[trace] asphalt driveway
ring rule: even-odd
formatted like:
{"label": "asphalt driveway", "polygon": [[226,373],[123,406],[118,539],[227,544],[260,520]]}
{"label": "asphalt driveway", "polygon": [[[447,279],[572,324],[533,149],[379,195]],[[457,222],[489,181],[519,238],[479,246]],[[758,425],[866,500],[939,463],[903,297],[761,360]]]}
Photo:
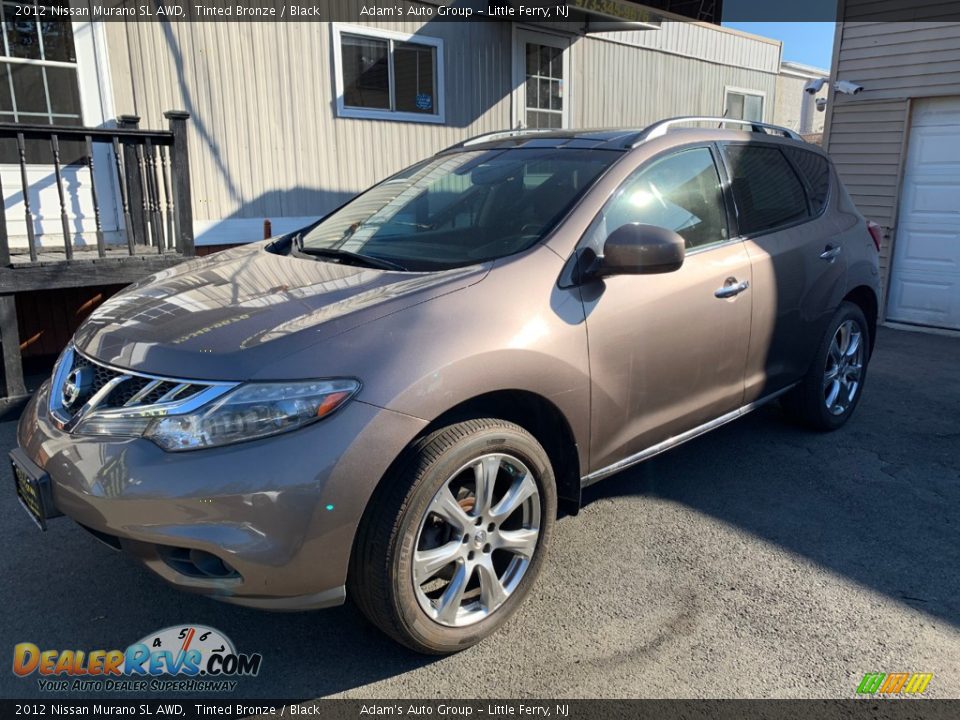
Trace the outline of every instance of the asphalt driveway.
{"label": "asphalt driveway", "polygon": [[[786,423],[777,407],[769,407],[589,489],[582,513],[559,521],[548,564],[533,595],[505,630],[481,645],[451,658],[426,659],[400,649],[368,626],[351,606],[312,614],[264,614],[177,592],[64,519],[52,522],[46,535],[37,531],[14,500],[9,465],[0,464],[0,666],[8,669],[14,643],[29,641],[47,648],[121,648],[154,630],[182,623],[210,624],[226,633],[241,651],[263,653],[262,673],[239,686],[238,696],[308,698],[333,694],[362,697],[851,697],[864,672],[933,672],[929,697],[960,696],[960,338],[882,329],[859,413],[841,432],[821,436]],[[0,669],[0,697],[40,697],[36,681],[20,679]],[[14,443],[14,419],[0,420],[0,449]]]}

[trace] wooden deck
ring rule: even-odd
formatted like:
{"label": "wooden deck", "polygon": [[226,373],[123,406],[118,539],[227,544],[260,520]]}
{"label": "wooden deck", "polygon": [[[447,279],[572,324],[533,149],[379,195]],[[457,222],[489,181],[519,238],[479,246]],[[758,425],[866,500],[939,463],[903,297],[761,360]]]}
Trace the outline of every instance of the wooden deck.
{"label": "wooden deck", "polygon": [[[83,127],[0,123],[0,139],[15,144],[19,157],[22,206],[27,244],[12,244],[6,214],[6,203],[0,203],[0,398],[25,395],[20,346],[32,340],[19,336],[16,296],[23,292],[126,285],[195,256],[186,123],[189,115],[182,111],[167,111],[168,130],[140,131],[138,118],[129,115],[118,118],[117,127]],[[26,149],[29,143],[49,143],[64,246],[43,247],[38,241],[36,219],[43,208],[32,208]],[[86,149],[83,163],[89,175],[89,184],[82,190],[92,214],[93,228],[86,228],[96,240],[94,246],[74,246],[77,220],[69,182],[65,186],[60,153],[61,142],[82,142]],[[124,238],[132,238],[136,244],[109,244],[102,224],[94,163],[108,173],[118,188]],[[94,156],[112,158],[109,164],[101,166]],[[49,207],[52,218],[57,212]]]}
{"label": "wooden deck", "polygon": [[[38,249],[36,261],[32,260],[28,248],[11,248],[10,253],[11,268],[19,268],[25,266],[47,265],[64,262],[66,258],[63,248]],[[106,245],[104,257],[100,257],[97,248],[79,247],[74,248],[72,262],[130,260],[130,248],[126,245]],[[161,255],[157,247],[143,244],[134,245],[134,256],[155,256]],[[162,254],[175,255],[179,254],[170,250]]]}
{"label": "wooden deck", "polygon": [[129,284],[145,276],[179,263],[191,257],[177,252],[158,253],[156,248],[148,246],[138,247],[136,255],[130,256],[128,249],[124,246],[122,251],[112,252],[101,258],[96,251],[76,251],[73,260],[66,261],[64,253],[38,253],[36,262],[31,261],[29,255],[11,255],[11,265],[0,268],[0,288],[4,294],[35,290],[102,285]]}

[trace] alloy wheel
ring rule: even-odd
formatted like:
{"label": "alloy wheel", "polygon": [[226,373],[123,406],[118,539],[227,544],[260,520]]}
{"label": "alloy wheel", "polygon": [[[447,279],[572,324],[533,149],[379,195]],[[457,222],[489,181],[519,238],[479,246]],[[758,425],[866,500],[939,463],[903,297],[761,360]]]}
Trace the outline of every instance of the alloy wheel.
{"label": "alloy wheel", "polygon": [[432,620],[445,626],[461,627],[480,622],[498,609],[518,587],[537,549],[541,519],[540,491],[533,474],[524,462],[509,454],[495,453],[481,456],[464,465],[446,480],[434,496],[419,525],[412,565],[412,580],[419,605]]}
{"label": "alloy wheel", "polygon": [[858,323],[852,319],[847,319],[837,328],[828,350],[823,381],[823,395],[826,408],[833,416],[843,415],[853,403],[861,384],[864,358],[863,333]]}

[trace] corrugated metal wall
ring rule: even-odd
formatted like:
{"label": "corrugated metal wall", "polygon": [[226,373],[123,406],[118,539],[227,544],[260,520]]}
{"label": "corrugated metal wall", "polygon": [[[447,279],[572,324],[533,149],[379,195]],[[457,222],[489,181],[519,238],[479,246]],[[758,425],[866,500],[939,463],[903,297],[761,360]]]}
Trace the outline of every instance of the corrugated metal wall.
{"label": "corrugated metal wall", "polygon": [[[574,85],[573,124],[585,127],[597,127],[621,125],[641,127],[656,120],[677,115],[723,115],[725,108],[725,87],[755,90],[765,94],[764,119],[772,120],[776,85],[776,69],[767,71],[725,65],[680,55],[670,54],[590,37],[579,39],[573,49]],[[731,37],[739,43],[742,38],[713,31],[719,44]],[[687,23],[676,23],[694,34],[698,36],[700,27]],[[768,44],[754,41],[757,47],[765,51]]]}
{"label": "corrugated metal wall", "polygon": [[[885,287],[888,279],[897,218],[903,158],[909,124],[910,98],[960,95],[960,23],[900,22],[847,22],[841,26],[834,78],[863,84],[864,90],[856,95],[831,94],[827,134],[824,145],[833,158],[839,173],[857,206],[866,217],[884,226],[886,239],[881,249],[881,276]],[[870,19],[869,12],[876,7],[870,0],[847,0],[844,17]],[[944,9],[941,0],[917,0],[914,5],[919,17],[927,10]]]}
{"label": "corrugated metal wall", "polygon": [[510,126],[510,25],[505,23],[382,23],[387,29],[444,38],[445,44],[446,125],[337,118],[335,114],[330,25],[326,23],[109,23],[107,29],[116,112],[142,115],[144,126],[164,126],[163,110],[182,107],[191,113],[191,163],[193,170],[194,215],[202,219],[316,216],[388,174],[468,136]]}
{"label": "corrugated metal wall", "polygon": [[[205,220],[316,217],[384,176],[466,137],[511,126],[513,33],[510,22],[366,22],[364,24],[444,39],[445,125],[336,118],[331,29],[329,23],[108,23],[106,28],[116,112],[141,115],[143,127],[164,126],[162,111],[173,108],[189,110],[195,216],[201,229]],[[723,114],[726,85],[767,92],[766,115],[771,118],[781,44],[696,23],[666,23],[660,30],[608,33],[601,37],[574,37],[572,52],[572,124],[580,126],[642,125],[662,117],[692,113]],[[246,228],[238,241],[258,239],[260,226],[254,219]],[[359,6],[358,0],[338,0],[338,6]],[[209,242],[230,242],[219,236]]]}
{"label": "corrugated metal wall", "polygon": [[693,22],[666,22],[656,31],[639,30],[620,32],[597,33],[594,37],[612,42],[655,50],[733,67],[766,71],[775,73],[779,71],[782,44],[777,41],[751,35],[705,23]]}

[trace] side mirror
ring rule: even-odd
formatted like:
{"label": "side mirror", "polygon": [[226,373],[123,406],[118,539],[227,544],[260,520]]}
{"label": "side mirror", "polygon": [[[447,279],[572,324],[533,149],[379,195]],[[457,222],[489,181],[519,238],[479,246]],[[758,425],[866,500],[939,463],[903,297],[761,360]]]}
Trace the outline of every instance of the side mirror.
{"label": "side mirror", "polygon": [[628,274],[657,274],[675,271],[682,266],[685,255],[685,241],[680,235],[668,229],[640,223],[630,223],[617,228],[607,237],[603,249],[603,256],[599,258],[593,276],[600,277]]}

